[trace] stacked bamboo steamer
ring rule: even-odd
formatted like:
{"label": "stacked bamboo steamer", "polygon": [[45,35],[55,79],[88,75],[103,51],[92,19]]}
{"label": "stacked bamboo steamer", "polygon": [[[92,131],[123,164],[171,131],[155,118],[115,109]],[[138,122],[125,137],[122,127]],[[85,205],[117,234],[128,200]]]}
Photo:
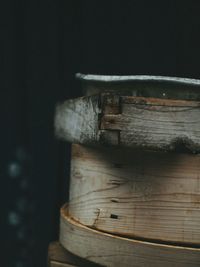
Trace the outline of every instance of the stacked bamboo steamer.
{"label": "stacked bamboo steamer", "polygon": [[61,210],[60,237],[61,244],[69,251],[78,256],[104,266],[150,266],[154,267],[159,266],[167,267],[173,265],[179,267],[200,266],[200,115],[200,80],[149,76],[109,76],[87,75],[78,74],[77,76],[82,82],[85,96],[67,101],[57,107],[55,121],[56,132],[58,136],[72,143],[70,190],[70,200]]}

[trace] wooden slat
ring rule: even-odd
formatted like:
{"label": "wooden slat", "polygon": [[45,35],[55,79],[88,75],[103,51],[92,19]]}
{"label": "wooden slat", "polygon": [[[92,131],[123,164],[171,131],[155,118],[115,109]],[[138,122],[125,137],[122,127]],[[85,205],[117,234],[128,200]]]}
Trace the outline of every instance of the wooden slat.
{"label": "wooden slat", "polygon": [[125,96],[117,96],[114,94],[102,94],[100,95],[84,97],[74,100],[70,100],[57,107],[55,122],[56,132],[58,136],[72,143],[91,144],[98,144],[117,145],[129,147],[135,147],[154,150],[175,151],[180,150],[195,153],[200,152],[200,102],[196,101],[179,100]]}
{"label": "wooden slat", "polygon": [[200,155],[177,154],[173,153],[136,151],[131,149],[92,147],[73,144],[72,149],[71,174],[70,195],[69,212],[71,216],[84,225],[108,232],[123,235],[152,240],[161,240],[167,242],[183,243],[200,245]]}
{"label": "wooden slat", "polygon": [[179,267],[200,267],[200,248],[192,248],[159,244],[134,240],[108,234],[91,229],[80,224],[71,219],[67,214],[67,208],[64,207],[61,212],[60,241],[65,248],[81,257],[103,265],[104,266],[113,267],[117,266],[126,267],[161,267],[159,266],[168,267],[174,266]]}
{"label": "wooden slat", "polygon": [[120,144],[127,146],[141,147],[158,150],[176,150],[178,148],[186,149],[193,152],[200,151],[200,102],[177,100],[172,100],[137,97],[122,97],[122,107],[123,113],[115,115],[109,114],[105,114],[102,118],[101,129],[106,130],[115,130],[120,131]]}

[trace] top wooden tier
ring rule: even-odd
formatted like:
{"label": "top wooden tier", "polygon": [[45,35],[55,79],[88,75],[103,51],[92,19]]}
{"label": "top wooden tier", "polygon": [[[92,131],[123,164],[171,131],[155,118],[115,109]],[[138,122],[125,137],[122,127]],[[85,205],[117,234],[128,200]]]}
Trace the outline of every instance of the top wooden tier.
{"label": "top wooden tier", "polygon": [[159,76],[139,75],[118,76],[108,75],[103,75],[83,74],[77,73],[76,78],[80,80],[82,84],[83,91],[85,95],[92,95],[104,92],[116,93],[123,93],[127,95],[138,96],[151,97],[173,99],[198,100],[200,100],[200,80],[196,79],[183,78],[175,77]]}
{"label": "top wooden tier", "polygon": [[76,76],[82,81],[82,86],[86,96],[79,98],[65,101],[63,104],[58,105],[56,110],[55,125],[57,135],[66,140],[73,143],[114,145],[147,149],[152,150],[177,151],[191,153],[200,153],[200,80],[170,77],[154,76],[112,76],[90,75],[77,74]]}

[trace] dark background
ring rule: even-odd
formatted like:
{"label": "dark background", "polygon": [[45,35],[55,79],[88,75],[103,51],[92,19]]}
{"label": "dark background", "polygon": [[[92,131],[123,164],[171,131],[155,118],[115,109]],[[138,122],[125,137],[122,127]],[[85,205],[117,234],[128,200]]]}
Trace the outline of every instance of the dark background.
{"label": "dark background", "polygon": [[44,0],[1,1],[0,7],[1,17],[1,65],[0,88],[1,126],[0,136],[1,216],[1,228],[0,267],[46,267],[47,247],[49,242],[58,238],[59,207],[67,200],[69,169],[70,145],[56,140],[54,135],[53,122],[54,111],[56,103],[81,94],[80,86],[73,77],[76,72],[105,74],[149,74],[200,78],[200,43],[199,39],[200,29],[200,1],[124,1],[108,1]]}

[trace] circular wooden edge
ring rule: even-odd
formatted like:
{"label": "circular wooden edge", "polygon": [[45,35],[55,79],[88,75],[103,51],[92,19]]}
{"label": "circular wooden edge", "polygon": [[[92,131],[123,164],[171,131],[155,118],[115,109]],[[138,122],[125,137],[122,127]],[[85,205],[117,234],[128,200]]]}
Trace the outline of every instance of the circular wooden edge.
{"label": "circular wooden edge", "polygon": [[125,238],[95,230],[85,226],[73,220],[68,214],[68,207],[66,204],[61,210],[60,233],[60,241],[62,245],[72,253],[80,257],[105,266],[122,266],[159,267],[161,266],[166,267],[170,267],[173,265],[177,267],[200,267],[200,248],[180,247],[182,246],[168,245],[148,242]]}
{"label": "circular wooden edge", "polygon": [[200,80],[198,79],[185,78],[177,77],[160,76],[144,75],[104,75],[88,74],[84,74],[78,73],[75,75],[77,79],[79,79],[83,81],[104,82],[110,83],[123,82],[160,82],[178,84],[182,84],[196,86],[200,86]]}

